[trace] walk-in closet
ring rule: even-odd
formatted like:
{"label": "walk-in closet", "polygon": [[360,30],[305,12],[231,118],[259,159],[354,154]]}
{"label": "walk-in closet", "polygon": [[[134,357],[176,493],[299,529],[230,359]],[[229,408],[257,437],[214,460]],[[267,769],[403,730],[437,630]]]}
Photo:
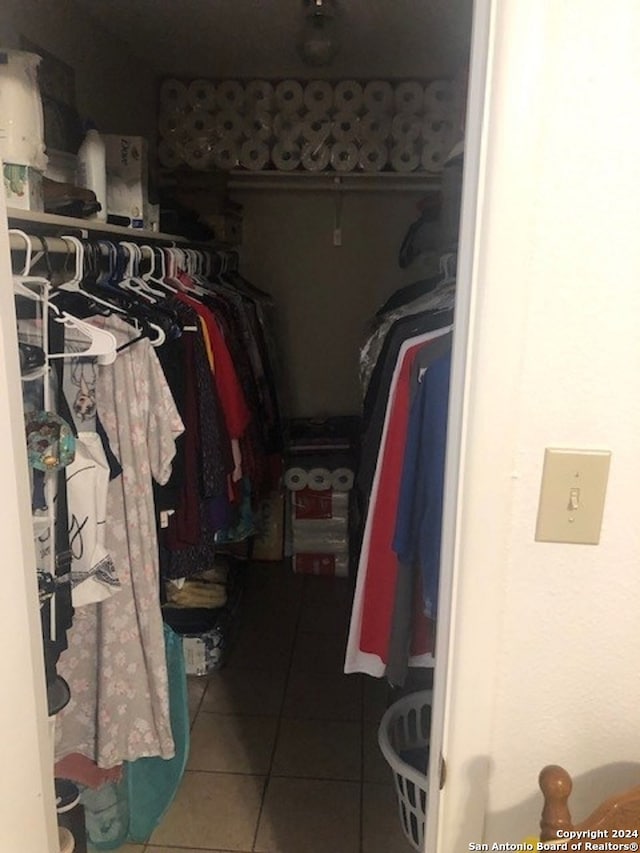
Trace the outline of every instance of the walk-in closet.
{"label": "walk-in closet", "polygon": [[9,0],[0,11],[0,124],[11,270],[3,282],[19,381],[24,430],[15,476],[31,514],[24,548],[32,626],[34,689],[46,695],[50,782],[43,795],[59,851],[120,850],[129,853],[407,853],[424,848],[429,806],[427,771],[446,773],[429,748],[439,602],[441,534],[473,0],[298,0],[232,3],[155,0]]}

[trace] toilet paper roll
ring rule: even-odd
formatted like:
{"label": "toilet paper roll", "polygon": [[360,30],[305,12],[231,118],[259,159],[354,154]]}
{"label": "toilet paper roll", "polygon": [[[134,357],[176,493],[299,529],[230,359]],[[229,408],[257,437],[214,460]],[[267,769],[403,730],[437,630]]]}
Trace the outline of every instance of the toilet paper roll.
{"label": "toilet paper roll", "polygon": [[361,84],[354,80],[346,80],[338,83],[335,88],[334,93],[334,102],[335,108],[339,111],[357,112],[362,108],[363,102],[363,90]]}
{"label": "toilet paper roll", "polygon": [[424,142],[437,142],[443,149],[450,145],[450,141],[452,137],[453,125],[451,121],[444,119],[435,119],[432,117],[425,117],[422,126],[422,135]]}
{"label": "toilet paper roll", "polygon": [[409,144],[417,141],[421,135],[423,122],[417,115],[404,112],[398,114],[393,118],[392,127],[392,135],[395,141],[402,144]]}
{"label": "toilet paper roll", "polygon": [[218,84],[216,90],[216,99],[218,107],[223,110],[240,110],[244,106],[245,100],[245,93],[243,85],[239,82],[234,80],[227,80]]}
{"label": "toilet paper roll", "polygon": [[363,141],[376,141],[383,142],[387,140],[391,132],[391,121],[390,117],[383,113],[367,112],[360,120],[360,136]]}
{"label": "toilet paper roll", "polygon": [[246,140],[243,144],[240,151],[240,164],[245,168],[255,171],[259,171],[265,168],[269,161],[269,149],[267,143],[258,139],[253,140]]}
{"label": "toilet paper roll", "polygon": [[424,110],[426,115],[430,115],[434,117],[443,117],[449,114],[453,105],[453,92],[452,85],[447,81],[432,81],[425,87],[424,96]]}
{"label": "toilet paper roll", "polygon": [[212,114],[203,110],[194,110],[187,118],[183,125],[186,134],[188,139],[209,138],[213,139],[217,133],[217,124]]}
{"label": "toilet paper roll", "polygon": [[245,123],[243,117],[236,111],[230,109],[226,110],[222,110],[215,115],[215,130],[217,134],[221,139],[230,140],[238,140],[243,136]]}
{"label": "toilet paper roll", "polygon": [[431,139],[423,144],[421,155],[421,165],[424,170],[432,172],[438,172],[442,170],[446,154],[446,149],[442,140],[436,139]]}
{"label": "toilet paper roll", "polygon": [[302,136],[305,141],[316,144],[320,144],[326,142],[331,132],[332,121],[327,113],[320,111],[310,111],[304,118],[301,125]]}
{"label": "toilet paper roll", "polygon": [[161,165],[166,168],[171,169],[177,168],[183,162],[182,153],[182,148],[178,142],[170,139],[161,139],[158,145],[158,159]]}
{"label": "toilet paper roll", "polygon": [[354,487],[355,477],[353,470],[346,468],[338,468],[333,471],[331,476],[332,482],[332,488],[337,492],[348,492]]}
{"label": "toilet paper roll", "polygon": [[194,169],[203,170],[210,168],[213,159],[212,154],[212,145],[210,141],[205,138],[190,139],[184,146],[184,160],[187,165]]}
{"label": "toilet paper roll", "polygon": [[331,129],[331,134],[336,141],[345,142],[353,142],[358,138],[359,132],[359,119],[355,112],[345,111],[341,111],[336,114],[333,119]]}
{"label": "toilet paper roll", "polygon": [[214,110],[217,104],[216,97],[216,88],[214,83],[210,81],[202,79],[198,79],[191,82],[188,87],[188,99],[189,103],[194,109],[207,110]]}
{"label": "toilet paper roll", "polygon": [[302,134],[302,123],[298,115],[294,113],[288,113],[278,113],[275,117],[273,125],[275,135],[279,141],[288,142],[294,142],[301,138]]}
{"label": "toilet paper roll", "polygon": [[326,81],[312,81],[305,86],[304,95],[304,103],[308,110],[317,112],[318,111],[326,112],[330,110],[333,105],[334,94],[333,89],[330,83]]}
{"label": "toilet paper roll", "polygon": [[279,141],[273,147],[271,157],[274,165],[278,170],[287,171],[295,170],[300,165],[301,157],[301,151],[300,147],[296,142],[290,141]]}
{"label": "toilet paper roll", "polygon": [[358,147],[352,142],[337,142],[332,145],[331,152],[331,164],[336,171],[345,172],[353,171],[358,163]]}
{"label": "toilet paper roll", "polygon": [[376,113],[387,113],[392,111],[394,102],[394,95],[392,85],[385,81],[375,80],[366,84],[363,95],[364,103],[368,111]]}
{"label": "toilet paper roll", "polygon": [[248,138],[253,139],[258,139],[264,141],[268,141],[273,134],[273,120],[271,115],[267,110],[256,108],[247,119],[245,123],[245,133]]}
{"label": "toilet paper roll", "polygon": [[312,469],[308,473],[308,487],[314,491],[324,491],[331,488],[332,478],[331,471],[326,468],[317,467]]}
{"label": "toilet paper roll", "polygon": [[290,497],[292,521],[301,521],[306,520],[318,525],[318,522],[330,522],[335,519],[345,525],[349,520],[350,493],[346,491],[342,492],[334,490],[314,491],[308,488],[297,489]]}
{"label": "toilet paper roll", "polygon": [[422,85],[415,81],[407,81],[397,85],[395,89],[394,96],[396,108],[398,112],[418,113],[423,111],[424,105],[424,95]]}
{"label": "toilet paper roll", "polygon": [[180,81],[173,79],[167,79],[161,84],[160,93],[160,103],[162,108],[168,111],[186,111],[189,105],[188,93],[187,86]]}
{"label": "toilet paper roll", "polygon": [[366,172],[377,172],[383,170],[388,160],[388,149],[385,143],[377,141],[364,142],[359,151],[359,165],[362,170]]}
{"label": "toilet paper roll", "polygon": [[168,112],[162,112],[159,118],[158,125],[159,132],[162,137],[168,139],[176,137],[179,130],[185,130],[185,114],[177,111],[172,111]]}
{"label": "toilet paper roll", "polygon": [[305,170],[313,172],[318,172],[324,170],[329,164],[331,151],[328,145],[322,142],[316,143],[307,143],[302,150],[302,165]]}
{"label": "toilet paper roll", "polygon": [[269,81],[263,80],[254,80],[247,83],[245,90],[245,96],[247,104],[262,110],[272,110],[274,99],[274,87]]}
{"label": "toilet paper roll", "polygon": [[287,489],[291,491],[300,491],[308,487],[308,474],[305,469],[298,467],[293,467],[286,470],[284,476],[284,484]]}
{"label": "toilet paper roll", "polygon": [[391,153],[391,165],[394,171],[407,173],[414,171],[420,163],[420,156],[414,144],[404,144],[400,143],[394,147]]}
{"label": "toilet paper roll", "polygon": [[275,91],[275,100],[277,108],[283,112],[297,112],[302,108],[304,101],[302,85],[298,81],[292,80],[284,80],[277,85]]}
{"label": "toilet paper roll", "polygon": [[211,161],[215,167],[223,171],[229,171],[237,167],[239,163],[239,151],[237,143],[231,139],[222,139],[215,144],[211,150]]}

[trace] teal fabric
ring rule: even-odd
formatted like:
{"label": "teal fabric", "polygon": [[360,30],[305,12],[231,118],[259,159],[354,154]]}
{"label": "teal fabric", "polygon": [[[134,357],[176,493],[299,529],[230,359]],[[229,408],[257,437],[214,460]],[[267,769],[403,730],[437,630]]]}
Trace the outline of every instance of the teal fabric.
{"label": "teal fabric", "polygon": [[115,850],[127,842],[145,842],[159,824],[172,803],[181,782],[189,752],[189,721],[187,685],[182,644],[182,638],[165,625],[164,634],[169,683],[171,728],[175,744],[175,756],[168,760],[157,757],[139,759],[125,765],[122,782],[109,783],[96,790],[85,788],[80,795],[84,806],[88,840],[92,848],[99,850]]}
{"label": "teal fabric", "polygon": [[183,776],[189,753],[189,719],[187,685],[181,637],[165,624],[164,631],[170,694],[170,716],[176,756],[168,760],[157,757],[140,759],[127,765],[126,772],[129,806],[129,818],[128,839],[132,842],[144,842],[161,821],[174,799]]}

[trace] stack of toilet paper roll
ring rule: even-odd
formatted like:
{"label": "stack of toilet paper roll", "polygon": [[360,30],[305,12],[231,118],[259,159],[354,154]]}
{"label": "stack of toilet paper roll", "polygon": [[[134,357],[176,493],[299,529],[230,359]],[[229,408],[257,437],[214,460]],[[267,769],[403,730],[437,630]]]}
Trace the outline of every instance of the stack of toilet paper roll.
{"label": "stack of toilet paper roll", "polygon": [[434,81],[426,85],[417,81],[400,82],[344,80],[334,84],[320,79],[308,82],[254,80],[247,83],[231,80],[216,82],[200,79],[187,82],[169,78],[160,89],[159,142],[158,153],[161,166],[172,169],[184,164],[196,169],[231,169],[320,172],[330,170],[341,173],[391,171],[407,173],[418,170],[439,171],[452,144],[452,87],[447,81]]}
{"label": "stack of toilet paper roll", "polygon": [[311,467],[297,463],[286,470],[284,480],[289,496],[291,553],[294,571],[300,573],[327,574],[345,577],[349,574],[349,539],[350,493],[354,484],[354,471],[348,468]]}

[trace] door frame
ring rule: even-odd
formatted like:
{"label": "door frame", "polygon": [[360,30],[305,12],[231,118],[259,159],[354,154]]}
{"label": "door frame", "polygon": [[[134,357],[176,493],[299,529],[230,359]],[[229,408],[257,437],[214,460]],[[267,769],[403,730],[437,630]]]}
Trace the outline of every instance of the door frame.
{"label": "door frame", "polygon": [[[457,284],[449,408],[441,554],[441,570],[439,592],[439,616],[437,625],[428,785],[429,792],[424,849],[425,853],[434,853],[445,849],[442,818],[447,794],[447,782],[441,792],[442,758],[445,762],[444,773],[446,778],[447,746],[450,738],[448,710],[451,702],[451,672],[459,652],[456,627],[456,594],[460,584],[460,513],[464,487],[468,404],[471,392],[470,365],[473,356],[474,329],[478,319],[476,299],[479,285],[477,257],[481,210],[485,191],[486,143],[488,127],[487,94],[489,89],[495,0],[474,0],[465,131],[464,167],[457,269]],[[470,838],[482,839],[483,805],[471,815]]]}

